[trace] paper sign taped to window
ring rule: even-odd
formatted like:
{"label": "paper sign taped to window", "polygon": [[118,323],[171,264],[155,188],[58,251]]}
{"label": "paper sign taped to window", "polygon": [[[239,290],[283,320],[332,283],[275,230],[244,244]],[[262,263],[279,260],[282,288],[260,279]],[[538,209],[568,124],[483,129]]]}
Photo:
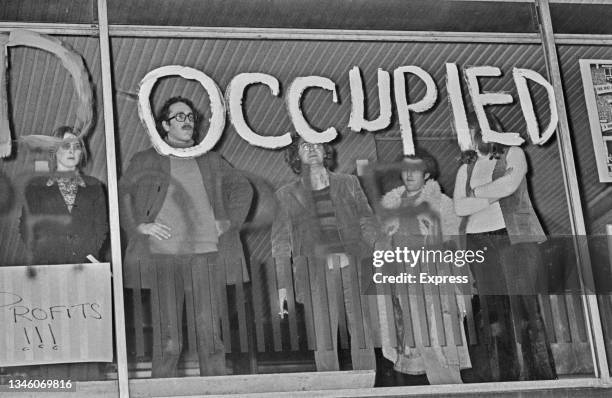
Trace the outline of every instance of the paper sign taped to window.
{"label": "paper sign taped to window", "polygon": [[81,362],[112,362],[112,329],[111,282],[110,263],[97,263],[97,264],[0,267],[0,367],[42,364]]}
{"label": "paper sign taped to window", "polygon": [[607,94],[612,92],[612,84],[611,84],[607,83],[609,84],[604,84],[594,85],[594,88],[596,92],[598,95]]}
{"label": "paper sign taped to window", "polygon": [[608,122],[606,123],[600,123],[601,128],[602,132],[604,132],[612,130],[612,122]]}

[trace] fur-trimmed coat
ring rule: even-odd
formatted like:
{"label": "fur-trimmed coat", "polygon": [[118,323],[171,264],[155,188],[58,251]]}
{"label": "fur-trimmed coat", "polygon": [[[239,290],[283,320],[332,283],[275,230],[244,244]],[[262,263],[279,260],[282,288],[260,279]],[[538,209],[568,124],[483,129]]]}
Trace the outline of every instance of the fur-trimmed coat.
{"label": "fur-trimmed coat", "polygon": [[[423,293],[424,286],[410,285],[410,291],[403,286],[392,287],[392,297],[377,296],[383,355],[394,363],[395,370],[409,374],[426,374],[431,384],[461,383],[460,369],[471,367],[462,321],[465,310],[465,299],[457,289],[456,295],[443,294],[439,295],[425,293],[422,303],[416,297]],[[416,196],[407,196],[405,185],[394,189],[383,196],[381,206],[389,212],[384,217],[382,238],[376,247],[381,250],[392,250],[398,247],[407,247],[411,250],[430,249],[441,250],[457,248],[458,234],[460,218],[455,215],[453,201],[441,192],[439,184],[430,179]],[[395,272],[407,272],[418,276],[421,271],[432,275],[455,274],[454,265],[420,260],[419,264],[390,263],[386,267],[396,267]],[[433,303],[436,299],[440,300],[439,309]],[[389,320],[392,316],[393,327],[389,328]],[[450,286],[439,288],[445,290],[454,288]],[[387,268],[387,273],[392,274],[391,268]],[[444,339],[440,339],[439,334],[444,334]],[[395,338],[391,339],[391,333],[395,334]],[[397,341],[396,345],[391,344],[393,340]]]}

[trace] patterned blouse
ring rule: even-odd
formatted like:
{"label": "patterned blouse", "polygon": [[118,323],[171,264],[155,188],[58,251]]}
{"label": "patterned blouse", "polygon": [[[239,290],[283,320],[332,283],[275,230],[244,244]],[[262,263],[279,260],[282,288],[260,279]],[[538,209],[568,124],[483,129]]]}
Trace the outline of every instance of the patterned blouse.
{"label": "patterned blouse", "polygon": [[56,182],[58,186],[69,212],[71,212],[75,202],[78,187],[86,187],[85,183],[83,179],[77,171],[76,173],[72,175],[58,174],[52,175],[49,179],[46,184],[48,186],[53,186]]}

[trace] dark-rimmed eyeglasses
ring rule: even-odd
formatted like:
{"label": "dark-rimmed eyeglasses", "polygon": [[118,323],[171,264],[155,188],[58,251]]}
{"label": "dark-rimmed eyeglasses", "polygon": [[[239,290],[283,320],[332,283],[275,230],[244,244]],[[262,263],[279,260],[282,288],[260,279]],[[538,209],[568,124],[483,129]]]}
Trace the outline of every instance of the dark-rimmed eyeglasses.
{"label": "dark-rimmed eyeglasses", "polygon": [[300,142],[299,148],[306,151],[311,151],[316,149],[323,148],[323,145],[318,143],[316,143],[302,142],[301,144]]}
{"label": "dark-rimmed eyeglasses", "polygon": [[194,114],[192,113],[186,114],[182,112],[180,112],[169,118],[166,120],[169,121],[173,119],[175,119],[179,122],[184,122],[187,120],[190,122],[194,122],[196,118]]}

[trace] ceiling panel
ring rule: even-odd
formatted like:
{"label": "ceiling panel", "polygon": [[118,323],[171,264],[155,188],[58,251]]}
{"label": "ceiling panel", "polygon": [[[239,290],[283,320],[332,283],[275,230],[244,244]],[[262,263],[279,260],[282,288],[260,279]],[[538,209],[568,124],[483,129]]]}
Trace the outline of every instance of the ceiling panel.
{"label": "ceiling panel", "polygon": [[0,4],[0,21],[13,22],[56,23],[94,23],[97,19],[97,8],[95,0],[47,0],[43,1],[37,0],[3,0]]}
{"label": "ceiling panel", "polygon": [[331,0],[184,0],[178,1],[156,0],[109,0],[109,24],[121,24],[177,26],[277,28],[383,30],[484,32],[537,32],[533,20],[533,7],[530,3],[502,2],[496,3],[475,1],[439,0]]}

